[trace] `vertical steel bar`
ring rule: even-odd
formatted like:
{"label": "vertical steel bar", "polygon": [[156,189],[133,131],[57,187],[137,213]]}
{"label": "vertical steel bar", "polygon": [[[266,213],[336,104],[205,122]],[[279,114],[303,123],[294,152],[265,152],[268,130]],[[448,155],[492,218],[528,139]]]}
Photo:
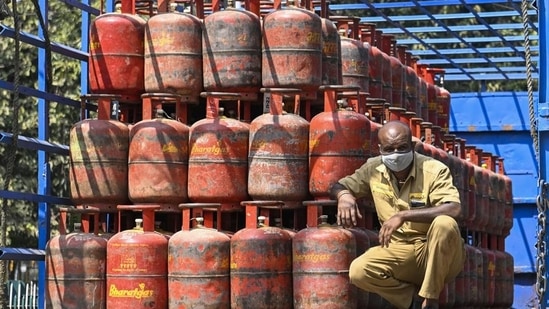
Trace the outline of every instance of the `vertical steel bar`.
{"label": "vertical steel bar", "polygon": [[[49,156],[47,152],[38,150],[38,187],[37,193],[41,195],[51,195],[51,173],[49,163]],[[50,235],[50,203],[40,202],[38,205],[38,248],[44,250]],[[49,101],[42,99],[38,99],[38,138],[45,141],[49,140]],[[37,69],[38,75],[38,90],[47,91],[47,69],[50,65],[45,48],[38,48],[38,65]],[[38,36],[43,39],[48,27],[48,12],[49,4],[48,0],[40,0],[39,5],[46,29],[42,29],[39,24]],[[39,277],[39,291],[45,291],[45,261],[38,261]],[[45,297],[45,293],[39,293],[39,309],[44,308]]]}

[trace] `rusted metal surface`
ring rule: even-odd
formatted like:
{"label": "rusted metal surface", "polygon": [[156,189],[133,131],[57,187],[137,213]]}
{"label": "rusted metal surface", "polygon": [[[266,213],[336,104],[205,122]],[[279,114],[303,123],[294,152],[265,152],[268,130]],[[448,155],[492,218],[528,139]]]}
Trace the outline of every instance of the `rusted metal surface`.
{"label": "rusted metal surface", "polygon": [[342,84],[346,86],[356,86],[360,87],[360,91],[369,92],[369,50],[359,41],[351,38],[343,37],[341,39],[341,60],[342,80]]}
{"label": "rusted metal surface", "polygon": [[107,290],[107,308],[168,308],[167,271],[168,240],[164,235],[154,232],[154,209],[160,209],[158,205],[125,205],[117,207],[120,209],[131,210],[143,209],[143,228],[126,230],[113,235],[108,241],[107,246],[108,253],[106,274]]}
{"label": "rusted metal surface", "polygon": [[225,234],[213,229],[199,226],[192,229],[179,231],[170,238],[168,248],[168,281],[169,309],[182,308],[206,308],[219,309],[230,308],[230,238]]}
{"label": "rusted metal surface", "polygon": [[140,16],[120,13],[109,13],[98,16],[92,23],[90,31],[89,58],[89,71],[90,91],[94,93],[117,94],[122,95],[122,100],[132,103],[139,103],[139,95],[144,92],[144,34],[145,22]]}
{"label": "rusted metal surface", "polygon": [[261,86],[261,28],[259,18],[250,11],[230,9],[215,12],[207,16],[204,20],[203,41],[202,39],[204,87],[206,91],[249,92],[257,92]]}
{"label": "rusted metal surface", "polygon": [[292,290],[292,239],[286,231],[276,227],[262,227],[258,228],[247,228],[239,230],[231,237],[231,262],[230,266],[231,286],[231,308],[255,308],[260,307],[266,309],[283,309],[292,308],[293,297]]}
{"label": "rusted metal surface", "polygon": [[382,95],[381,97],[392,104],[393,100],[392,93],[393,95],[393,88],[392,79],[393,71],[391,65],[391,58],[390,54],[391,44],[391,38],[383,35],[381,30],[376,30],[376,45],[380,50],[383,61],[382,68]]}
{"label": "rusted metal surface", "polygon": [[192,100],[197,102],[203,86],[202,59],[202,22],[195,16],[184,13],[167,13],[156,15],[150,18],[145,26],[144,55],[144,84],[146,92],[168,92],[183,95],[188,95]]}
{"label": "rusted metal surface", "polygon": [[155,119],[143,120],[133,125],[130,131],[130,140],[128,166],[128,191],[130,200],[134,203],[148,203],[171,204],[177,205],[187,200],[187,184],[189,149],[188,143],[189,133],[188,126],[178,121],[159,117]]}
{"label": "rusted metal surface", "polygon": [[295,309],[316,308],[339,308],[343,309],[352,308],[357,308],[356,289],[350,282],[348,272],[349,266],[356,255],[356,242],[352,233],[342,228],[329,226],[325,227],[301,229],[293,238],[293,276],[294,284],[293,288]]}
{"label": "rusted metal surface", "polygon": [[443,132],[449,132],[449,122],[451,93],[444,88],[440,87],[440,93],[438,93],[437,101],[438,105],[437,114],[437,121],[438,125],[442,128]]}
{"label": "rusted metal surface", "polygon": [[309,191],[316,198],[329,198],[329,190],[332,185],[345,176],[351,174],[370,158],[371,138],[370,123],[366,116],[355,112],[338,108],[336,102],[338,92],[350,90],[350,87],[322,86],[324,93],[324,111],[318,114],[311,120],[309,138]]}
{"label": "rusted metal surface", "polygon": [[75,124],[70,132],[70,143],[69,147],[70,157],[69,178],[71,189],[71,198],[75,204],[97,204],[101,203],[112,204],[126,203],[128,199],[128,165],[129,131],[128,126],[120,122],[112,120],[84,120]]}
{"label": "rusted metal surface", "polygon": [[[250,143],[248,159],[249,164],[248,175],[248,193],[255,200],[303,201],[308,195],[308,155],[309,123],[299,115],[282,112],[282,95],[289,92],[274,90],[268,90],[265,95],[271,95],[271,112],[257,117],[250,124]],[[297,94],[294,88],[290,93]]]}
{"label": "rusted metal surface", "polygon": [[375,25],[371,24],[367,24],[361,31],[361,39],[363,43],[369,54],[368,61],[369,82],[369,86],[368,91],[372,98],[383,98],[383,87],[382,83],[383,77],[383,65],[384,61],[383,56],[383,52],[378,48],[376,44],[376,40]]}
{"label": "rusted metal surface", "polygon": [[105,285],[106,277],[105,271],[107,240],[103,237],[97,235],[99,221],[97,216],[95,222],[95,233],[89,233],[89,222],[85,213],[95,212],[98,216],[98,210],[91,211],[82,209],[72,209],[82,213],[82,230],[75,229],[72,233],[66,235],[66,214],[69,209],[60,209],[61,216],[60,229],[61,235],[51,238],[48,242],[46,248],[46,289],[45,294],[46,308],[78,308],[105,309],[106,305]]}
{"label": "rusted metal surface", "polygon": [[298,88],[304,91],[316,91],[322,82],[322,25],[321,18],[313,12],[298,8],[286,8],[277,10],[266,15],[263,21],[262,60],[262,87],[287,87]]}
{"label": "rusted metal surface", "polygon": [[338,85],[342,84],[342,74],[341,65],[342,67],[341,55],[342,49],[340,43],[340,37],[337,29],[333,22],[326,18],[321,18],[322,26],[322,85]]}
{"label": "rusted metal surface", "polygon": [[390,56],[390,66],[392,73],[392,106],[399,107],[403,107],[403,90],[405,83],[405,65],[399,61],[396,43],[396,39],[391,35],[387,35],[389,41],[390,40],[389,52],[388,53]]}
{"label": "rusted metal surface", "polygon": [[207,97],[206,118],[198,121],[191,126],[189,143],[190,147],[189,164],[189,182],[188,189],[190,201],[197,202],[237,203],[248,198],[247,188],[248,174],[248,154],[250,125],[235,119],[225,117],[220,111],[219,100],[236,100],[240,97],[236,94],[222,93],[203,93]]}

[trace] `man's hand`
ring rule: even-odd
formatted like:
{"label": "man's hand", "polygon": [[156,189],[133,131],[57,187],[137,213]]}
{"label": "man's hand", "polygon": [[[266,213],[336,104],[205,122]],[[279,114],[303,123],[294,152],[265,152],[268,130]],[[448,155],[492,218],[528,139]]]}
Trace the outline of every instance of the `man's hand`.
{"label": "man's hand", "polygon": [[379,234],[379,240],[381,247],[389,247],[390,240],[393,233],[395,231],[401,227],[404,222],[403,217],[398,214],[396,214],[383,223],[380,229]]}
{"label": "man's hand", "polygon": [[356,200],[352,194],[348,190],[343,190],[347,192],[340,192],[338,195],[338,203],[337,220],[337,224],[346,227],[351,227],[357,225],[357,218],[363,218],[359,211],[357,205]]}

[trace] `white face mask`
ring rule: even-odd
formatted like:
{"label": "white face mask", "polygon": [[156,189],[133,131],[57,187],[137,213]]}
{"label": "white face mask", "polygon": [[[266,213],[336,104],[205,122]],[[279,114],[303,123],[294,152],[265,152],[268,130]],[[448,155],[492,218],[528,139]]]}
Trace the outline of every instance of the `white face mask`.
{"label": "white face mask", "polygon": [[382,161],[386,166],[386,167],[395,172],[399,172],[407,168],[413,160],[413,150],[405,153],[394,153],[386,155],[382,155]]}

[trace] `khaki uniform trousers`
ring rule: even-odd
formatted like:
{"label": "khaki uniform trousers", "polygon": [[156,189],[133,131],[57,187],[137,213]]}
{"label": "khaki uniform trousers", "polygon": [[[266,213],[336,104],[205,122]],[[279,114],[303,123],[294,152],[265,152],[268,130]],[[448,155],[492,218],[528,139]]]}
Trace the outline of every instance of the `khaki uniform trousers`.
{"label": "khaki uniform trousers", "polygon": [[418,241],[414,243],[398,242],[391,242],[388,248],[383,248],[379,246],[371,248],[352,262],[350,266],[349,273],[351,283],[360,288],[369,292],[377,293],[399,309],[408,309],[412,301],[417,288],[421,286],[418,295],[424,298],[438,299],[445,283],[456,277],[463,268],[465,257],[464,243],[461,237],[458,225],[453,218],[443,215],[434,219],[427,233],[426,241]]}

